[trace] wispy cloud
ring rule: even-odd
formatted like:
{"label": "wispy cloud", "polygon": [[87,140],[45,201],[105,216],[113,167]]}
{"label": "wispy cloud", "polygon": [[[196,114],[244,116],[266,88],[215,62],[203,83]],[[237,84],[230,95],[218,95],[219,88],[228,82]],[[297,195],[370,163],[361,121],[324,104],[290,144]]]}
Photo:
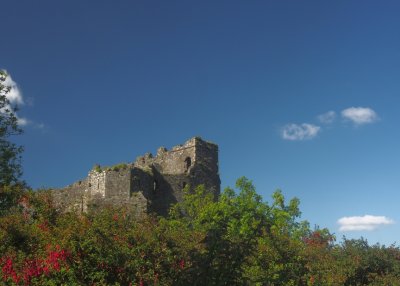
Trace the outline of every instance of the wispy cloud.
{"label": "wispy cloud", "polygon": [[46,126],[42,123],[37,123],[36,125],[35,123],[35,128],[39,129],[43,129],[41,130],[45,129]]}
{"label": "wispy cloud", "polygon": [[25,118],[22,118],[17,116],[17,121],[19,126],[25,126],[31,123],[30,121]]}
{"label": "wispy cloud", "polygon": [[333,123],[336,117],[336,112],[334,111],[329,111],[325,113],[317,116],[317,118],[321,123],[325,124],[329,124]]}
{"label": "wispy cloud", "polygon": [[364,216],[343,217],[338,220],[338,224],[340,225],[339,231],[371,231],[376,229],[381,226],[393,224],[394,222],[393,220],[383,216],[364,215]]}
{"label": "wispy cloud", "polygon": [[359,125],[365,124],[372,123],[378,120],[378,116],[376,112],[372,109],[371,108],[359,107],[349,107],[351,108],[344,109],[341,113],[342,117],[353,122],[354,124]]}
{"label": "wispy cloud", "polygon": [[351,107],[343,110],[340,113],[333,110],[324,113],[317,116],[316,118],[319,122],[321,126],[315,125],[310,123],[296,124],[288,124],[283,127],[281,133],[282,138],[286,140],[298,141],[310,139],[314,138],[322,129],[322,125],[326,127],[333,127],[328,125],[333,123],[340,114],[343,119],[353,122],[352,123],[357,126],[372,123],[379,120],[378,114],[372,109],[367,107]]}
{"label": "wispy cloud", "polygon": [[312,124],[304,123],[299,125],[297,124],[289,124],[285,126],[284,127],[282,131],[282,138],[286,140],[298,141],[299,140],[306,140],[314,138],[320,131],[321,129],[320,127]]}

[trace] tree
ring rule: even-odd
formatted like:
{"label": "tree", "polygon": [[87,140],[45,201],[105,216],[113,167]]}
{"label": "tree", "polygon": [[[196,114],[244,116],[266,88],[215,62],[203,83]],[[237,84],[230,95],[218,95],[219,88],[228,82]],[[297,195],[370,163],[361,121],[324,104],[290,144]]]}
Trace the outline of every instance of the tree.
{"label": "tree", "polygon": [[22,134],[22,130],[18,125],[18,119],[15,113],[17,108],[11,105],[10,101],[7,97],[7,95],[10,91],[11,87],[5,85],[5,82],[8,75],[5,71],[0,70],[0,186],[3,186],[18,183],[19,179],[22,174],[21,165],[21,153],[23,152],[23,148],[10,141],[10,136]]}
{"label": "tree", "polygon": [[22,130],[18,125],[18,119],[16,115],[16,107],[12,106],[10,101],[7,96],[11,89],[6,83],[7,73],[4,71],[0,70],[0,215],[1,215],[8,211],[11,207],[16,205],[21,196],[25,184],[19,180],[22,173],[21,166],[21,153],[23,152],[23,148],[10,141],[11,136],[22,134]]}
{"label": "tree", "polygon": [[197,187],[193,192],[186,192],[183,201],[178,203],[173,207],[169,221],[180,226],[181,230],[188,229],[200,234],[202,247],[192,256],[193,265],[187,273],[191,272],[192,276],[183,285],[301,285],[301,278],[306,270],[303,266],[304,262],[299,255],[303,244],[301,239],[308,230],[308,223],[298,221],[300,214],[298,207],[299,203],[298,199],[291,199],[287,205],[284,197],[280,191],[274,192],[272,205],[263,201],[260,195],[258,195],[252,182],[243,176],[237,180],[236,185],[237,190],[226,188],[219,198],[215,202],[213,195],[202,186]]}

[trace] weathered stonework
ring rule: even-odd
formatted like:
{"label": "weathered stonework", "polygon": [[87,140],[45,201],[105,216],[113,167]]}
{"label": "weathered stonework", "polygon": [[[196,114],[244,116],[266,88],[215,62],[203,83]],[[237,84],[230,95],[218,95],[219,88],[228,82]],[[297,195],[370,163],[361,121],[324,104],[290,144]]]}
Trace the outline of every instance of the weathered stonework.
{"label": "weathered stonework", "polygon": [[182,145],[175,146],[169,151],[163,147],[159,148],[155,157],[148,153],[137,158],[135,162],[119,165],[109,168],[102,168],[98,166],[91,170],[86,178],[67,187],[53,192],[55,200],[59,207],[67,211],[86,212],[90,209],[106,205],[127,206],[134,210],[137,216],[145,213],[154,212],[160,215],[166,215],[171,205],[182,200],[183,188],[188,185],[192,187],[202,184],[217,197],[220,191],[220,180],[218,170],[218,145],[205,141],[198,137],[194,137]]}

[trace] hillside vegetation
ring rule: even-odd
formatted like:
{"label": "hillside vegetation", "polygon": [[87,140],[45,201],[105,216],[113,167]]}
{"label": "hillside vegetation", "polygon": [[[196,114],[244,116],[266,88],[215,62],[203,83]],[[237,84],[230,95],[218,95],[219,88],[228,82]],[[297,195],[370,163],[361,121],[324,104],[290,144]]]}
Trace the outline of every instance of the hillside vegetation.
{"label": "hillside vegetation", "polygon": [[280,190],[273,194],[271,203],[263,202],[249,179],[241,178],[236,183],[237,190],[227,188],[216,202],[203,186],[197,187],[195,192],[187,192],[183,201],[175,205],[167,218],[149,216],[140,220],[134,220],[127,209],[119,208],[105,208],[98,212],[81,215],[58,212],[53,206],[51,195],[48,191],[27,191],[18,185],[1,187],[2,196],[12,194],[17,199],[14,204],[3,210],[0,219],[0,279],[4,285],[400,285],[400,249],[394,246],[369,245],[365,240],[344,240],[339,244],[334,244],[335,238],[325,229],[311,229],[306,222],[298,220],[300,215],[298,199],[292,199],[287,204]]}

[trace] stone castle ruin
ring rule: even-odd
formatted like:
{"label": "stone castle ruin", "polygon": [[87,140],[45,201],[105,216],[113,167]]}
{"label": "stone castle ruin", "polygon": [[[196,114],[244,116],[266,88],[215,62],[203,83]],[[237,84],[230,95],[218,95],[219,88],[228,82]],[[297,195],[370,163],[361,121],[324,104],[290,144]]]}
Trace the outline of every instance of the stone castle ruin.
{"label": "stone castle ruin", "polygon": [[182,200],[183,194],[183,189],[187,186],[195,187],[202,184],[217,197],[220,192],[220,181],[218,169],[218,145],[205,141],[198,137],[194,137],[182,145],[175,146],[169,151],[163,147],[159,148],[155,157],[148,153],[137,158],[135,162],[127,164],[120,164],[112,167],[104,168],[96,166],[91,170],[86,178],[64,188],[55,190],[53,194],[58,207],[67,211],[86,212],[90,209],[107,205],[120,206],[126,206],[134,210],[137,216],[146,213],[153,212],[160,215],[166,215],[171,205]]}

